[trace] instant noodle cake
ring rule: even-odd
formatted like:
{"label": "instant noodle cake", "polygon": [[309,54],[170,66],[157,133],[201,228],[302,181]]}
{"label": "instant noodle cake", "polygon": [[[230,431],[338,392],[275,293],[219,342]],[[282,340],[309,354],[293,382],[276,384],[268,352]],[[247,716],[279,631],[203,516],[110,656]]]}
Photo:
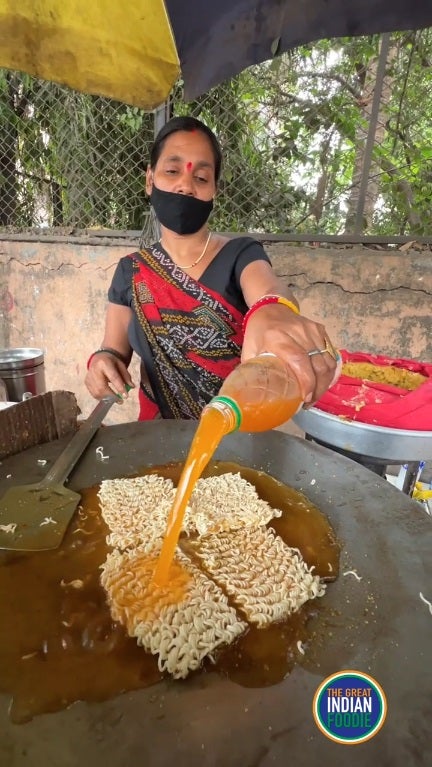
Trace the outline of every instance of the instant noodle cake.
{"label": "instant noodle cake", "polygon": [[322,596],[325,592],[325,586],[317,575],[305,563],[299,550],[288,547],[274,531],[265,527],[250,528],[208,536],[199,540],[192,544],[194,552],[202,561],[205,570],[226,593],[231,597],[233,602],[250,623],[263,627],[282,619],[295,612],[307,601]]}
{"label": "instant noodle cake", "polygon": [[[107,540],[108,545],[124,550],[144,545],[147,551],[151,551],[156,542],[164,536],[168,518],[176,492],[172,481],[154,474],[150,474],[142,477],[108,480],[102,481],[98,496],[100,501],[102,516],[110,530]],[[281,511],[274,509],[259,497],[254,486],[242,478],[240,474],[227,473],[222,475],[198,480],[186,510],[182,526],[182,532],[189,536],[195,534],[202,535],[251,526],[260,526],[281,515]]]}
{"label": "instant noodle cake", "polygon": [[142,477],[130,478],[122,478],[102,481],[98,494],[102,516],[110,531],[106,541],[109,546],[123,550],[143,547],[144,551],[150,552],[156,543],[165,533],[168,516],[174,500],[175,489],[172,481],[154,474],[150,474]]}
{"label": "instant noodle cake", "polygon": [[299,551],[288,547],[274,531],[265,526],[272,518],[281,516],[281,512],[260,499],[255,488],[238,474],[228,474],[198,480],[186,513],[179,543],[166,587],[156,587],[151,581],[158,559],[169,513],[175,494],[173,483],[155,475],[131,479],[103,481],[99,495],[103,517],[111,531],[107,539],[108,543],[117,545],[102,567],[101,582],[107,593],[113,619],[119,621],[144,649],[158,656],[159,670],[168,672],[175,678],[182,678],[195,669],[220,646],[229,644],[245,631],[249,623],[263,628],[296,612],[306,601],[323,595],[326,587],[305,563]]}
{"label": "instant noodle cake", "polygon": [[202,573],[185,555],[178,551],[171,568],[169,584],[163,588],[150,584],[160,548],[156,548],[150,557],[143,548],[127,552],[116,550],[109,554],[102,568],[101,583],[106,591],[113,619],[123,624],[131,637],[135,637],[145,650],[158,656],[158,667],[161,672],[167,671],[175,678],[183,678],[199,667],[206,656],[210,656],[220,645],[229,644],[246,630],[247,625],[229,604],[227,598],[219,587]]}

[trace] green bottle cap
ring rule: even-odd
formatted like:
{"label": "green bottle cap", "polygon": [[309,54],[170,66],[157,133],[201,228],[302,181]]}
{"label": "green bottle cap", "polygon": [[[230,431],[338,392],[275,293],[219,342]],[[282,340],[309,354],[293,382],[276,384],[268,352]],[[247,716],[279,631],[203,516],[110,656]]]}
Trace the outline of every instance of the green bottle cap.
{"label": "green bottle cap", "polygon": [[242,420],[242,414],[240,409],[236,401],[229,397],[220,395],[211,399],[209,403],[210,406],[219,404],[223,405],[228,406],[233,414],[235,419],[235,423],[234,428],[230,431],[235,431],[240,428]]}

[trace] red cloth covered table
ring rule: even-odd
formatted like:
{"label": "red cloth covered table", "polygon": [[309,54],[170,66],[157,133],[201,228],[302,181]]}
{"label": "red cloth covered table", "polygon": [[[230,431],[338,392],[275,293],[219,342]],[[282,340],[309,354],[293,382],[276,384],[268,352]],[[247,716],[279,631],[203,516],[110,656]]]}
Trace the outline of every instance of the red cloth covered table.
{"label": "red cloth covered table", "polygon": [[326,412],[355,421],[392,428],[409,430],[432,431],[432,364],[403,359],[393,359],[388,357],[357,352],[352,353],[341,349],[342,362],[364,362],[380,366],[392,366],[409,370],[423,375],[428,379],[414,391],[408,391],[388,384],[372,382],[362,379],[348,377],[342,373],[338,380],[314,406]]}

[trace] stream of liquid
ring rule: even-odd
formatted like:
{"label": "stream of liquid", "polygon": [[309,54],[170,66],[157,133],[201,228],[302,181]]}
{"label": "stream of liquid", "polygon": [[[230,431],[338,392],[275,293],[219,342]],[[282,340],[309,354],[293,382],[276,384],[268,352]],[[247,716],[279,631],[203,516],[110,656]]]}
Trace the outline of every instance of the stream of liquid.
{"label": "stream of liquid", "polygon": [[[217,409],[210,407],[204,409],[197,427],[178,485],[173,505],[171,509],[158,562],[152,580],[152,584],[159,587],[165,586],[169,579],[169,573],[175,554],[186,509],[195,485],[217,448],[223,437],[232,430],[233,422]],[[301,404],[301,398],[277,398],[267,399],[259,389],[259,400],[250,397],[250,390],[244,388],[244,380],[240,381],[241,385],[236,386],[235,377],[229,389],[225,393],[237,403],[242,413],[240,431],[262,431],[289,420]]]}
{"label": "stream of liquid", "polygon": [[229,430],[229,425],[221,412],[213,407],[204,410],[200,420],[183,470],[178,485],[173,505],[171,509],[158,562],[156,566],[152,581],[158,588],[163,586],[169,581],[169,572],[173,561],[181,530],[186,508],[195,485],[214,453],[222,438]]}
{"label": "stream of liquid", "polygon": [[[82,508],[73,519],[61,547],[52,551],[1,553],[0,558],[0,690],[11,698],[10,717],[14,723],[24,722],[39,714],[64,709],[75,701],[102,701],[122,693],[154,685],[162,679],[155,657],[148,654],[129,637],[122,626],[112,620],[104,591],[100,584],[99,569],[109,552],[106,543],[107,529],[100,514],[96,487],[83,491]],[[325,613],[325,597],[305,604],[298,613],[266,629],[249,628],[235,643],[217,652],[215,664],[205,661],[202,670],[194,673],[221,673],[236,683],[250,687],[268,686],[281,681],[302,657],[298,652],[297,641],[303,642],[307,651],[311,640],[310,617],[315,617],[313,634],[320,643],[325,642],[326,621],[332,618]],[[256,487],[259,496],[273,507],[282,509],[282,516],[269,523],[287,544],[300,549],[307,564],[323,577],[337,578],[340,548],[326,517],[303,495],[263,473],[226,462],[210,462],[202,476],[238,472]],[[140,474],[157,474],[178,483],[183,465],[176,463],[144,470]]]}

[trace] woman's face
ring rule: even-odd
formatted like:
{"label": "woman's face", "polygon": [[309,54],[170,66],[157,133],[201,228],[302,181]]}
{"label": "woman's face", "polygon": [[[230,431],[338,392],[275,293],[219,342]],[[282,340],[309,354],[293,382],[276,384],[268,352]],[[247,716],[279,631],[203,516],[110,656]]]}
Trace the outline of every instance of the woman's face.
{"label": "woman's face", "polygon": [[211,200],[215,195],[216,191],[215,172],[215,161],[211,145],[206,135],[199,130],[191,131],[178,131],[168,136],[164,143],[162,151],[154,169],[148,167],[146,175],[146,191],[150,196],[154,182],[157,188],[164,191],[189,195],[205,201]]}

